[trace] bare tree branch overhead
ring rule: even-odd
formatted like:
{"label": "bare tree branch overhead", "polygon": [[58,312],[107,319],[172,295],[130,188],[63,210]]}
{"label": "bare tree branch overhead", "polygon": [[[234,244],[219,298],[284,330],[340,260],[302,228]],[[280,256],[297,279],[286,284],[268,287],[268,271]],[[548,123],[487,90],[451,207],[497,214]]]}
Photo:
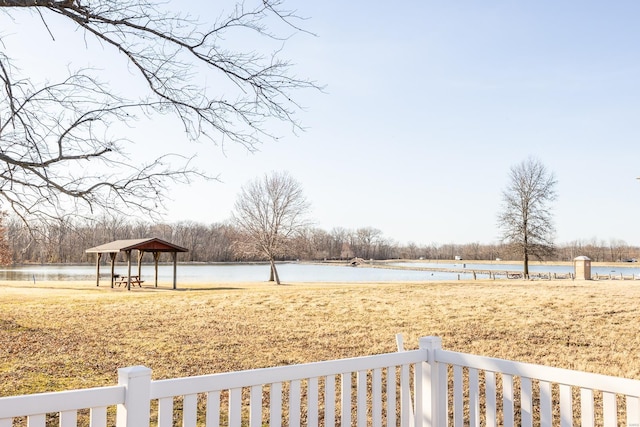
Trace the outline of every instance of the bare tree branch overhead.
{"label": "bare tree branch overhead", "polygon": [[[282,44],[293,34],[300,31],[297,13],[285,9],[282,0],[269,0],[240,3],[209,26],[188,16],[166,10],[167,4],[145,0],[68,1],[0,0],[0,13],[11,18],[19,14],[40,25],[55,39],[55,28],[69,24],[81,39],[98,41],[104,53],[121,59],[141,82],[133,93],[119,94],[112,82],[104,80],[91,68],[72,70],[65,79],[52,82],[45,76],[24,75],[16,63],[25,52],[7,51],[5,40],[15,35],[0,34],[0,195],[4,200],[3,209],[11,208],[26,221],[58,219],[70,214],[86,214],[105,209],[128,212],[132,209],[152,214],[162,207],[168,184],[212,175],[210,171],[199,171],[189,163],[190,156],[177,156],[150,148],[148,158],[130,158],[127,150],[134,142],[118,129],[132,124],[138,117],[176,116],[184,128],[185,140],[208,140],[220,146],[233,142],[254,151],[263,140],[279,138],[272,123],[287,123],[294,129],[301,129],[295,114],[301,108],[293,98],[294,91],[319,88],[314,82],[294,76],[289,61],[280,58]],[[248,34],[279,43],[277,48],[263,53],[254,47],[232,42]],[[280,29],[281,34],[270,31],[269,24]]]}

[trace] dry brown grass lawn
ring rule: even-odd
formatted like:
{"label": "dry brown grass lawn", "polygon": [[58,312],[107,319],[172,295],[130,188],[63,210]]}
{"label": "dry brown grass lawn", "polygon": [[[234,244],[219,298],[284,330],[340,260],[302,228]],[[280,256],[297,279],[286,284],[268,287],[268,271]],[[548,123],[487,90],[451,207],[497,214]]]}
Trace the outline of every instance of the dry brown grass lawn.
{"label": "dry brown grass lawn", "polygon": [[640,333],[640,281],[571,282],[566,281],[482,281],[472,282],[314,285],[296,284],[281,286],[258,284],[195,286],[179,291],[142,288],[129,292],[119,289],[97,288],[90,283],[0,284],[0,396],[116,384],[116,368],[141,364],[152,367],[154,379],[203,374],[395,351],[394,334],[403,333],[406,348],[416,348],[419,336],[440,335],[446,349],[640,379]]}

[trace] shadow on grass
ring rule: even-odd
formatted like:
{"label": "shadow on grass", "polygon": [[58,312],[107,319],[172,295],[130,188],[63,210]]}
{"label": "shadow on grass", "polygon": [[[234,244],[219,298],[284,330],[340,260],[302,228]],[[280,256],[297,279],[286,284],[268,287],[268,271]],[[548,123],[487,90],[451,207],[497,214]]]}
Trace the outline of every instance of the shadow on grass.
{"label": "shadow on grass", "polygon": [[196,286],[191,286],[187,285],[173,289],[171,285],[147,286],[132,286],[129,291],[126,286],[117,286],[112,288],[108,284],[99,286],[93,285],[81,285],[70,283],[59,282],[54,284],[50,283],[38,283],[34,284],[31,282],[26,283],[20,282],[9,283],[5,282],[0,284],[0,288],[30,289],[34,290],[71,291],[98,292],[143,292],[147,293],[152,292],[181,292],[216,291],[243,290],[249,287],[241,284],[237,286],[228,284]]}
{"label": "shadow on grass", "polygon": [[[241,286],[231,286],[226,284],[218,286],[214,285],[198,287],[183,286],[183,287],[178,286],[175,290],[170,286],[159,286],[157,287],[153,286],[133,287],[133,285],[129,291],[126,287],[102,288],[115,291],[134,292],[188,292],[211,291],[243,290],[248,288]],[[77,287],[72,289],[78,289]]]}

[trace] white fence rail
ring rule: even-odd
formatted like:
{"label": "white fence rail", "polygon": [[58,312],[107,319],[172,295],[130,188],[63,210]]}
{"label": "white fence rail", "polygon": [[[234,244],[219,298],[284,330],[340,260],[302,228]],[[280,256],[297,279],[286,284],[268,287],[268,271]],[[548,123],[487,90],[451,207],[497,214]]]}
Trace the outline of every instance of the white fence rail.
{"label": "white fence rail", "polygon": [[45,427],[46,413],[57,413],[59,418],[59,426],[64,427],[77,425],[77,411],[81,409],[90,408],[91,427],[106,427],[106,412],[108,406],[124,403],[126,389],[122,386],[107,387],[28,395],[0,398],[0,427],[11,427],[13,418],[18,417],[28,417],[28,427]]}
{"label": "white fence rail", "polygon": [[435,425],[459,427],[463,426],[521,426],[526,427],[545,426],[599,426],[610,427],[617,426],[640,427],[640,381],[479,356],[442,350],[439,343],[435,341],[426,346],[433,356],[430,360],[430,366],[434,373],[431,385],[437,397],[433,403]]}
{"label": "white fence rail", "polygon": [[118,386],[0,398],[0,427],[28,426],[37,427],[88,425],[92,427],[116,427],[171,426],[195,427],[284,425],[292,427],[369,426],[375,427],[504,426],[640,426],[640,381],[547,367],[442,350],[439,337],[420,338],[420,349],[373,356],[219,374],[151,381],[151,369],[139,366],[120,369]]}
{"label": "white fence rail", "polygon": [[26,422],[29,427],[43,427],[47,425],[76,426],[78,409],[90,410],[90,427],[108,425],[107,407],[116,407],[115,426],[120,427],[138,427],[152,425],[163,427],[181,425],[185,427],[226,425],[236,427],[243,425],[256,426],[268,425],[309,426],[355,425],[360,426],[408,426],[412,415],[411,395],[420,395],[413,374],[420,374],[425,352],[420,349],[365,357],[174,379],[151,381],[151,370],[141,366],[119,369],[119,386],[105,388],[0,398],[0,427],[10,427],[15,422]]}

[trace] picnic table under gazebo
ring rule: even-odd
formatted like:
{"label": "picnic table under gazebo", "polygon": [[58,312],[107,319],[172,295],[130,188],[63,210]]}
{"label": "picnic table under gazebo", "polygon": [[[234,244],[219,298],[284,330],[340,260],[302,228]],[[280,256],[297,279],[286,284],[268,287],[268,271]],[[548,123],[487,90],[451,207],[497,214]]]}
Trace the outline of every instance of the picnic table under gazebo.
{"label": "picnic table under gazebo", "polygon": [[[129,291],[132,283],[140,286],[143,281],[141,275],[141,264],[142,258],[147,251],[153,254],[155,270],[155,286],[158,287],[158,261],[161,253],[171,253],[173,264],[173,289],[177,289],[177,252],[188,252],[188,249],[176,245],[157,238],[145,238],[143,239],[135,239],[117,240],[85,250],[86,253],[96,253],[96,286],[100,285],[100,262],[103,254],[109,254],[111,265],[111,285],[112,289],[116,283],[125,284]],[[127,263],[127,276],[120,276],[115,274],[115,264],[117,253],[124,252]],[[137,263],[137,275],[131,275],[132,266],[131,255],[134,250],[138,250]]]}

